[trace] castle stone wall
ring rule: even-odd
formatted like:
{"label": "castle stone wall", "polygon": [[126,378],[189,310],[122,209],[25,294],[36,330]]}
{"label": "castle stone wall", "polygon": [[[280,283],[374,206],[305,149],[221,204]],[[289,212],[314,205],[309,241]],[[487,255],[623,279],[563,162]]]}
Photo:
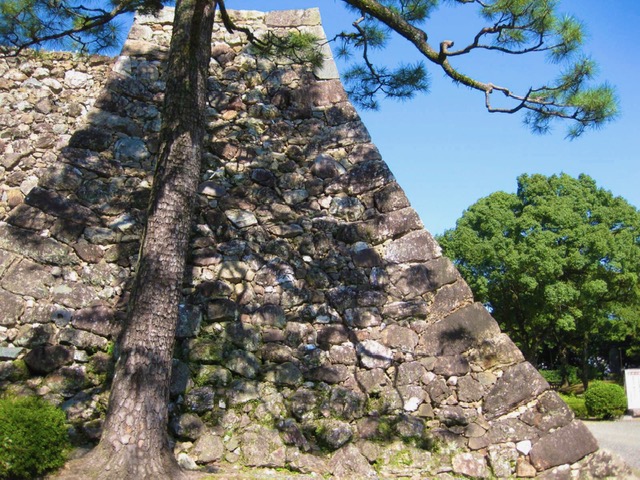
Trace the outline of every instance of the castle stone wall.
{"label": "castle stone wall", "polygon": [[[320,72],[286,59],[256,58],[242,34],[230,34],[217,23],[214,34],[209,83],[208,135],[177,340],[171,388],[171,431],[177,457],[184,466],[219,469],[276,468],[340,478],[512,477],[579,478],[628,474],[599,450],[594,439],[487,313],[427,231],[381,157],[345,93],[330,56]],[[143,228],[158,138],[172,10],[166,8],[159,17],[138,17],[118,59],[32,52],[0,61],[0,168],[2,195],[0,205],[0,393],[38,394],[65,408],[77,442],[98,440],[108,394],[107,389]],[[258,32],[310,31],[324,38],[318,9],[280,12],[233,12],[236,21]]]}

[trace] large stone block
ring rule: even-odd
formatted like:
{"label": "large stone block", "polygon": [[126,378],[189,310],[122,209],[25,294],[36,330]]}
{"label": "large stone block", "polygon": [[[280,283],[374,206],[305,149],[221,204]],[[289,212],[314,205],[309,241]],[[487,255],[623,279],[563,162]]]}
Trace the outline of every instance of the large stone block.
{"label": "large stone block", "polygon": [[46,374],[52,372],[62,366],[70,364],[73,360],[73,349],[59,345],[43,345],[32,349],[25,355],[24,360],[30,370],[37,374]]}
{"label": "large stone block", "polygon": [[454,282],[459,278],[459,274],[451,262],[446,257],[441,257],[421,264],[411,265],[391,265],[385,268],[389,279],[387,288],[389,293],[397,295],[401,298],[408,299],[413,299],[434,291],[443,286]]}
{"label": "large stone block", "polygon": [[410,233],[388,244],[385,249],[384,260],[390,263],[425,262],[441,255],[440,247],[426,230],[419,230]]}
{"label": "large stone block", "polygon": [[0,326],[12,326],[16,324],[24,311],[24,302],[21,297],[20,297],[0,289],[0,305],[2,306],[0,310]]}
{"label": "large stone block", "polygon": [[496,418],[509,412],[516,407],[535,398],[545,391],[549,389],[549,384],[530,363],[524,362],[507,369],[486,397],[483,408],[485,413],[488,418]]}
{"label": "large stone block", "polygon": [[570,424],[542,437],[534,443],[530,454],[531,462],[538,471],[546,470],[561,465],[574,463],[591,453],[595,452],[598,448],[598,443],[583,422],[575,421]]}
{"label": "large stone block", "polygon": [[421,353],[429,356],[458,355],[472,348],[480,345],[485,341],[500,334],[499,326],[481,304],[475,303],[459,310],[427,328],[421,337],[421,345],[418,347]]}
{"label": "large stone block", "polygon": [[37,299],[43,299],[49,295],[49,286],[53,283],[54,279],[50,272],[40,264],[24,259],[11,267],[5,275],[1,283],[4,288],[9,291],[19,295],[25,295],[33,297]]}
{"label": "large stone block", "polygon": [[88,208],[81,205],[76,202],[66,199],[56,192],[38,187],[32,189],[25,199],[26,203],[51,215],[87,225],[95,225],[99,223],[98,217]]}
{"label": "large stone block", "polygon": [[105,306],[94,306],[78,310],[73,314],[71,323],[75,328],[88,331],[107,338],[116,338],[122,325],[116,319],[115,311]]}
{"label": "large stone block", "polygon": [[53,239],[34,235],[31,231],[6,225],[0,225],[0,248],[28,257],[35,261],[53,265],[66,265],[78,263],[78,259],[70,248]]}

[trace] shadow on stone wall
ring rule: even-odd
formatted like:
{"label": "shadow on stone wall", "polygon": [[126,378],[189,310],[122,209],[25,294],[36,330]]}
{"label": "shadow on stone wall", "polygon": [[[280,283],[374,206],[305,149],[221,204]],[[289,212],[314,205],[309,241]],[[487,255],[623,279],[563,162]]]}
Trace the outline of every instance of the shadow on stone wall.
{"label": "shadow on stone wall", "polygon": [[[286,468],[303,473],[358,477],[412,475],[520,476],[570,466],[598,448],[590,435],[531,366],[481,305],[473,304],[470,290],[423,225],[376,149],[337,78],[282,59],[259,59],[250,53],[241,34],[230,34],[216,25],[209,82],[208,134],[177,333],[171,385],[170,428],[179,460],[185,467],[205,466],[213,471],[233,466]],[[68,144],[57,150],[28,146],[15,121],[1,148],[25,147],[30,153],[5,156],[5,178],[38,177],[23,201],[7,203],[6,223],[0,225],[0,296],[5,306],[0,327],[0,392],[34,392],[64,406],[80,440],[98,440],[113,361],[131,287],[152,179],[152,165],[157,149],[164,84],[162,78],[170,31],[170,10],[157,17],[139,17],[122,52],[91,106],[91,89],[81,89],[89,109],[84,126],[69,133]],[[58,94],[39,79],[30,109],[45,98],[63,113],[65,104],[82,94],[73,85],[99,80],[94,60],[64,58],[47,69],[60,75]],[[322,33],[317,10],[272,13],[236,12],[238,19],[257,31],[295,29]],[[6,74],[17,86],[29,81],[16,64]],[[35,81],[49,61],[34,57],[30,72]],[[591,457],[572,468],[589,468]],[[48,116],[40,112],[38,123],[46,125]]]}

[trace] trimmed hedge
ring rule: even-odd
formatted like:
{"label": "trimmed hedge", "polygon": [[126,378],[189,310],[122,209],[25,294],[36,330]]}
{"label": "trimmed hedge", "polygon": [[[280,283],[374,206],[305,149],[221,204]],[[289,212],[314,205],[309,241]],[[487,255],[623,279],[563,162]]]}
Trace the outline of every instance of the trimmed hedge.
{"label": "trimmed hedge", "polygon": [[584,396],[586,409],[590,417],[605,419],[612,419],[623,415],[627,408],[627,401],[624,389],[620,385],[597,381],[591,383]]}
{"label": "trimmed hedge", "polygon": [[583,419],[588,418],[588,413],[585,404],[584,398],[580,396],[560,394],[560,396],[565,402],[573,412],[576,418]]}
{"label": "trimmed hedge", "polygon": [[68,445],[68,434],[65,424],[66,418],[64,412],[41,399],[36,397],[23,397],[0,399],[0,478],[21,479],[33,478],[46,472],[63,466],[65,461],[65,455]]}

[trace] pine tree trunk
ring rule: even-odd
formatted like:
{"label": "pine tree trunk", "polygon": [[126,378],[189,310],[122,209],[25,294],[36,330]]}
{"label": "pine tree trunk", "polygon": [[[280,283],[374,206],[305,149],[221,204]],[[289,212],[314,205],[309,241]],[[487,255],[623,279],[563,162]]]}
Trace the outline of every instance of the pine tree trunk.
{"label": "pine tree trunk", "polygon": [[100,444],[71,470],[88,478],[115,478],[119,479],[178,478],[182,475],[169,447],[167,435],[169,388],[174,340],[192,218],[193,205],[201,168],[201,151],[205,130],[204,114],[212,29],[215,5],[211,0],[177,0],[168,64],[160,148],[145,232],[142,243],[139,261],[110,396],[108,411]]}

